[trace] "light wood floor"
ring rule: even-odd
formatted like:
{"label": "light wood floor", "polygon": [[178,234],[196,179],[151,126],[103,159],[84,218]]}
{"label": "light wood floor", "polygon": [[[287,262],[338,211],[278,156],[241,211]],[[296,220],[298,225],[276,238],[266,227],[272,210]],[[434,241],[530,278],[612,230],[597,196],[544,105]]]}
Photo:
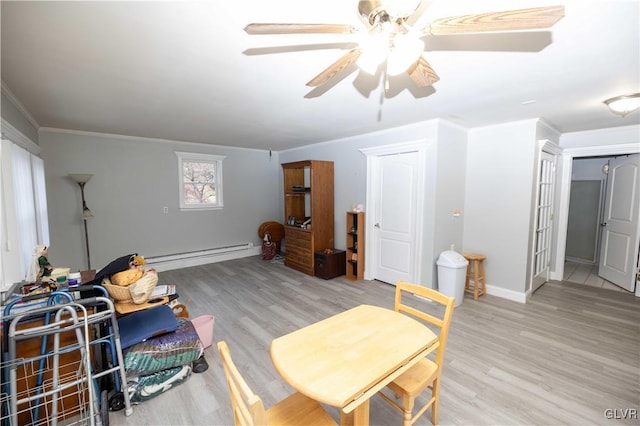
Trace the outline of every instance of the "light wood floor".
{"label": "light wood floor", "polygon": [[[455,310],[447,349],[441,394],[440,425],[549,425],[638,424],[637,420],[606,420],[606,409],[615,409],[619,418],[623,409],[640,409],[640,303],[633,295],[565,282],[551,282],[542,286],[525,305],[487,295],[476,301],[467,297]],[[392,308],[394,287],[377,281],[350,282],[344,279],[322,280],[299,273],[280,264],[253,257],[160,273],[160,284],[177,284],[181,301],[186,304],[192,317],[204,314],[215,314],[214,341],[226,340],[239,368],[254,391],[261,396],[266,408],[293,392],[274,369],[269,356],[269,344],[274,338],[357,305],[369,304]],[[111,423],[119,425],[228,425],[233,423],[227,386],[214,344],[205,351],[210,367],[206,373],[192,375],[187,382],[151,400],[135,406],[131,417],[125,417],[123,411],[111,413]],[[371,423],[375,425],[401,425],[401,417],[377,396],[371,400]],[[430,425],[428,411],[416,424]],[[331,414],[338,420],[338,410],[328,407]]]}
{"label": "light wood floor", "polygon": [[564,281],[595,287],[628,293],[632,293],[602,278],[598,274],[598,265],[568,261],[566,261],[565,264],[564,277]]}

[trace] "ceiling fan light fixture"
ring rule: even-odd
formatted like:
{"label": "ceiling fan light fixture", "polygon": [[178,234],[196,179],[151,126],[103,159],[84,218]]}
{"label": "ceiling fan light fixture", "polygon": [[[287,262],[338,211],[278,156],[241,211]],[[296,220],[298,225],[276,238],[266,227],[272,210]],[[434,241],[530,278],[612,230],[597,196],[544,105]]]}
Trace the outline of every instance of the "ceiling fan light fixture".
{"label": "ceiling fan light fixture", "polygon": [[389,14],[395,18],[402,17],[406,17],[410,15],[417,10],[418,7],[420,6],[421,0],[384,0],[382,3]]}
{"label": "ceiling fan light fixture", "polygon": [[360,0],[358,7],[360,13],[363,18],[373,24],[373,21],[378,14],[382,12],[394,18],[400,18],[407,17],[413,13],[421,5],[421,0]]}
{"label": "ceiling fan light fixture", "polygon": [[605,100],[604,102],[614,114],[620,115],[623,117],[636,110],[640,108],[640,93],[633,93],[635,94],[630,94],[618,96]]}
{"label": "ceiling fan light fixture", "polygon": [[408,36],[397,36],[394,41],[394,45],[387,58],[387,73],[393,76],[398,75],[406,71],[417,61],[418,61],[424,49],[424,43],[422,40]]}
{"label": "ceiling fan light fixture", "polygon": [[389,41],[387,33],[380,32],[364,39],[361,44],[362,52],[356,63],[360,69],[369,74],[374,75],[376,72],[379,66],[386,58],[389,52]]}
{"label": "ceiling fan light fixture", "polygon": [[[386,75],[406,72],[416,86],[420,88],[430,86],[441,79],[423,55],[424,45],[420,37],[434,35],[467,34],[490,32],[506,32],[543,29],[551,27],[560,19],[564,17],[564,6],[549,6],[447,17],[433,20],[420,28],[414,27],[423,11],[433,1],[409,0],[359,0],[358,11],[367,30],[361,31],[349,24],[269,23],[249,23],[244,30],[249,34],[361,34],[366,36],[359,45],[340,57],[306,84],[311,87],[321,86],[347,68],[356,68],[349,66],[355,63],[362,71],[376,76],[382,63],[386,61],[385,70]],[[401,41],[404,36],[412,41]]]}

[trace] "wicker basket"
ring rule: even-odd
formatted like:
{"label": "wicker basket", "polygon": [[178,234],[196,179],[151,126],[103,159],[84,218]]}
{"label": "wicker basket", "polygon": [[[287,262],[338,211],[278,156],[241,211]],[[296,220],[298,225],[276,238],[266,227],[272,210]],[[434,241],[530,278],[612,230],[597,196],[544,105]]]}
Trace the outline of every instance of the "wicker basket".
{"label": "wicker basket", "polygon": [[156,286],[158,282],[158,277],[156,272],[153,268],[145,271],[142,277],[138,280],[130,285],[129,288],[130,295],[134,303],[139,304],[144,303],[148,301]]}
{"label": "wicker basket", "polygon": [[102,282],[101,286],[102,285],[108,292],[112,299],[113,298],[115,302],[126,303],[132,303],[133,301],[128,286],[120,286],[111,284],[109,280],[105,278]]}
{"label": "wicker basket", "polygon": [[147,302],[158,282],[158,277],[156,272],[153,268],[145,271],[142,277],[128,286],[115,285],[107,278],[103,279],[102,285],[108,292],[111,297],[117,303],[128,303],[141,304]]}

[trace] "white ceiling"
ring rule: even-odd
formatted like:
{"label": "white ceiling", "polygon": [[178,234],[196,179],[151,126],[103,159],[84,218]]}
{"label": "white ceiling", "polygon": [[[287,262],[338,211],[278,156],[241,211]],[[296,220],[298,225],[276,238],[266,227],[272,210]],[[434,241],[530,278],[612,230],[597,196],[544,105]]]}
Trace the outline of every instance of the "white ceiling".
{"label": "white ceiling", "polygon": [[326,0],[315,2],[296,0],[227,0],[223,1],[140,2],[1,2],[1,76],[4,84],[41,127],[47,127],[265,149],[281,150],[441,117],[467,128],[539,117],[562,133],[640,123],[639,110],[624,118],[610,113],[602,101],[617,95],[640,92],[640,2],[636,0],[434,0],[419,18],[418,28],[440,17],[561,4],[565,5],[565,17],[549,30],[514,33],[436,36],[426,39],[425,57],[442,79],[432,87],[417,89],[406,75],[392,79],[386,94],[382,83],[352,66],[318,90],[304,84],[355,45],[356,35],[247,35],[242,29],[251,22],[346,23],[364,27],[357,11],[357,0]]}

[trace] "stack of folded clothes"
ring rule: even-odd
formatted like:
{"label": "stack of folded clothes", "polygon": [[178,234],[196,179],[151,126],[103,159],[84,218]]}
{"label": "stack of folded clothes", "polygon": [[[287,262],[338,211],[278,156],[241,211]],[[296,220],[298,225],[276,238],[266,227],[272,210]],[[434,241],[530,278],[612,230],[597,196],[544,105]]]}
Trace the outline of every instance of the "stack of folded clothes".
{"label": "stack of folded clothes", "polygon": [[203,352],[203,346],[195,328],[189,319],[175,317],[171,308],[166,305],[163,305],[137,312],[123,317],[118,320],[124,359],[124,365],[127,377],[127,385],[132,403],[138,403],[152,398],[182,383],[189,378],[194,368],[200,366]]}

